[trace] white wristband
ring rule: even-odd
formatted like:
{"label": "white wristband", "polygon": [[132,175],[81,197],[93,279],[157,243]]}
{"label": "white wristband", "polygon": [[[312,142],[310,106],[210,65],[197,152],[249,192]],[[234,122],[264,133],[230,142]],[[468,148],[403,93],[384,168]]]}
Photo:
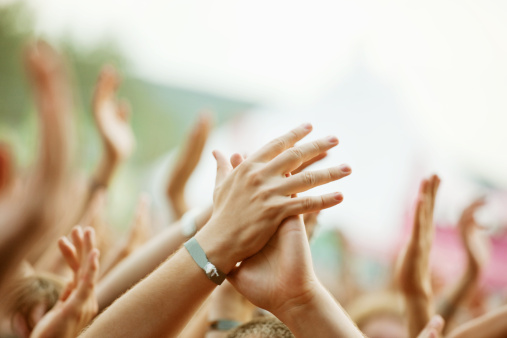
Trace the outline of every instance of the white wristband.
{"label": "white wristband", "polygon": [[196,217],[198,216],[201,211],[201,210],[197,208],[193,208],[185,213],[181,218],[180,220],[181,232],[183,236],[188,238],[194,236],[197,231]]}

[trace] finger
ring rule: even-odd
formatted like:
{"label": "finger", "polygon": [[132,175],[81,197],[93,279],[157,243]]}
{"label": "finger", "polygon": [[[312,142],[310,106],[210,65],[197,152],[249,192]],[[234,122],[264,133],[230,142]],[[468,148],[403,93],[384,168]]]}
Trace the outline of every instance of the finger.
{"label": "finger", "polygon": [[471,203],[466,209],[467,210],[469,210],[469,212],[474,213],[476,210],[477,209],[485,205],[486,204],[486,200],[485,197],[480,197]]}
{"label": "finger", "polygon": [[94,290],[95,283],[98,277],[99,263],[99,250],[95,248],[88,254],[86,264],[82,276],[79,281],[77,287],[77,298],[83,300],[87,299],[93,292]]}
{"label": "finger", "polygon": [[236,153],[232,155],[230,159],[231,165],[232,165],[234,169],[241,164],[244,160],[243,156],[241,155],[242,154]]}
{"label": "finger", "polygon": [[263,162],[270,161],[285,150],[290,148],[294,146],[294,144],[303,138],[310,133],[312,129],[312,124],[306,123],[295,128],[286,134],[275,139],[270,142],[259,150],[253,154],[249,156],[249,160]]}
{"label": "finger", "polygon": [[84,260],[95,246],[95,233],[93,228],[89,227],[86,227],[84,231],[83,252],[83,257],[82,259]]}
{"label": "finger", "polygon": [[72,229],[71,234],[71,239],[74,246],[75,247],[77,256],[77,260],[80,262],[82,258],[83,254],[83,232],[81,227],[80,226],[76,226]]}
{"label": "finger", "polygon": [[215,186],[219,185],[227,176],[232,170],[233,168],[229,161],[227,159],[224,154],[217,150],[215,150],[214,152],[213,150],[213,155],[217,163],[217,170],[216,181]]}
{"label": "finger", "polygon": [[68,266],[75,272],[77,272],[79,268],[80,264],[77,257],[77,253],[75,248],[69,240],[65,237],[61,237],[58,241],[58,246]]}
{"label": "finger", "polygon": [[432,177],[431,186],[431,212],[433,212],[436,198],[436,196],[440,183],[440,179],[437,175],[433,175]]}
{"label": "finger", "polygon": [[308,161],[322,153],[338,145],[338,139],[334,136],[331,136],[321,139],[295,147],[289,148],[272,160],[268,165],[267,170],[271,172],[289,173],[301,166],[304,162]]}
{"label": "finger", "polygon": [[310,160],[303,163],[300,167],[293,171],[292,170],[292,175],[295,175],[301,172],[308,167],[313,164],[327,157],[327,152],[324,152],[311,159]]}
{"label": "finger", "polygon": [[347,164],[335,167],[313,171],[306,171],[289,177],[285,180],[282,181],[282,186],[279,188],[281,193],[285,195],[289,195],[305,191],[318,186],[338,180],[346,176],[350,175],[351,171],[350,167]]}
{"label": "finger", "polygon": [[290,216],[314,212],[334,206],[342,202],[343,200],[343,194],[336,192],[338,193],[334,193],[318,196],[309,196],[292,198],[285,201],[285,206],[283,209],[283,219]]}
{"label": "finger", "polygon": [[414,242],[419,242],[421,235],[422,228],[421,224],[423,221],[422,212],[423,214],[423,207],[424,201],[420,198],[418,198],[416,202],[416,206],[414,216],[414,220],[412,232],[412,237],[411,237]]}

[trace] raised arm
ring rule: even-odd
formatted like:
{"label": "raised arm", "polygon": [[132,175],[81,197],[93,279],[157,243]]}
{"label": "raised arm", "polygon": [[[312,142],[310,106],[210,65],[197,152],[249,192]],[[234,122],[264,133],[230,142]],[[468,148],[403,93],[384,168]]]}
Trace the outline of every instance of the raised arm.
{"label": "raised arm", "polygon": [[200,115],[198,120],[193,127],[181,149],[177,159],[175,165],[170,174],[166,190],[168,200],[176,219],[181,218],[189,209],[184,195],[186,185],[192,173],[198,164],[211,129],[212,125],[212,117],[211,113],[205,112]]}
{"label": "raised arm", "polygon": [[[182,230],[181,222],[176,222],[176,224],[169,226],[160,233],[153,237],[134,252],[120,262],[106,275],[100,281],[98,285],[97,290],[100,312],[112,304],[116,299],[150,273],[176,251],[188,238]],[[211,216],[211,206],[198,214],[195,218],[196,229],[201,229]]]}
{"label": "raised arm", "polygon": [[422,180],[416,204],[416,208],[413,227],[411,236],[406,246],[399,257],[399,262],[397,274],[400,288],[405,300],[409,333],[409,337],[416,337],[430,320],[434,312],[429,258],[434,234],[433,214],[435,199],[440,181],[435,174],[431,178]]}
{"label": "raised arm", "polygon": [[132,337],[176,336],[199,306],[215,288],[216,284],[207,277],[212,278],[220,271],[225,274],[229,273],[237,263],[261,250],[277,230],[282,220],[292,215],[315,211],[337,205],[342,199],[341,193],[312,197],[290,198],[290,194],[297,193],[341,178],[339,168],[333,168],[326,171],[327,175],[320,171],[309,174],[297,174],[286,179],[285,175],[297,168],[304,162],[337,145],[338,141],[334,136],[295,147],[293,145],[311,131],[311,125],[303,125],[270,143],[252,155],[233,171],[229,162],[221,153],[215,152],[218,164],[213,213],[212,217],[208,223],[194,238],[213,266],[206,265],[206,274],[198,265],[187,249],[180,249],[149,276],[135,286],[101,314],[82,336],[91,337],[102,335],[117,337],[128,335]]}
{"label": "raised arm", "polygon": [[[33,256],[37,256],[52,237],[43,235],[50,234],[55,228],[55,224],[60,220],[65,209],[62,200],[65,184],[68,178],[71,137],[71,113],[69,87],[63,63],[58,54],[46,43],[39,41],[29,47],[26,54],[26,68],[34,89],[36,100],[40,126],[39,157],[26,182],[20,190],[8,191],[0,196],[0,255],[2,262],[0,266],[0,287],[10,274],[31,251]],[[8,174],[9,158],[4,156],[2,167],[3,175],[9,175],[9,179],[13,179],[13,174]]]}
{"label": "raised arm", "polygon": [[465,248],[467,260],[467,264],[465,272],[459,281],[453,287],[448,295],[444,299],[438,309],[438,312],[448,324],[456,312],[459,305],[464,302],[477,285],[480,275],[481,270],[488,256],[488,244],[483,236],[479,231],[477,223],[474,216],[475,211],[479,208],[484,205],[484,199],[481,198],[470,204],[463,212],[458,223],[458,226],[463,244]]}

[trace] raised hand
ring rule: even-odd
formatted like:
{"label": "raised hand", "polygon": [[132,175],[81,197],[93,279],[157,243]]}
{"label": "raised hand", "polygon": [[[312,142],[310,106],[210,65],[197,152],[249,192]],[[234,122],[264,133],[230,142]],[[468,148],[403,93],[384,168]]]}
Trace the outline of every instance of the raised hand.
{"label": "raised hand", "polygon": [[33,87],[41,123],[40,123],[42,134],[40,145],[40,155],[38,164],[40,173],[46,179],[50,179],[49,189],[58,189],[58,182],[62,182],[66,175],[71,154],[70,149],[72,142],[71,134],[72,130],[71,120],[72,112],[70,85],[67,78],[64,64],[62,59],[51,46],[43,41],[38,41],[27,47],[25,63]]}
{"label": "raised hand", "polygon": [[410,337],[416,337],[430,319],[433,311],[432,304],[432,297],[431,278],[429,260],[434,231],[433,214],[436,194],[440,183],[438,176],[434,175],[428,179],[424,179],[421,183],[420,189],[417,200],[413,227],[411,236],[405,248],[400,255],[397,273],[397,276],[400,288],[405,297],[407,308]]}
{"label": "raised hand", "polygon": [[484,198],[479,198],[470,204],[463,212],[458,223],[458,226],[463,243],[465,247],[468,259],[468,268],[476,272],[484,265],[488,257],[488,244],[486,240],[479,231],[479,225],[478,225],[474,215],[477,210],[485,204]]}
{"label": "raised hand", "polygon": [[195,169],[199,161],[212,126],[212,115],[206,111],[200,115],[198,120],[190,132],[184,145],[181,150],[175,165],[170,175],[167,187],[167,197],[177,220],[181,218],[188,210],[184,195],[186,185],[192,173]]}
{"label": "raised hand", "polygon": [[120,81],[118,74],[112,66],[105,66],[100,73],[95,90],[93,102],[93,111],[96,123],[105,147],[107,155],[111,156],[113,160],[118,161],[124,160],[132,153],[135,143],[134,137],[129,122],[129,106],[125,101],[117,102],[116,94]]}
{"label": "raised hand", "polygon": [[480,232],[479,227],[475,219],[474,214],[477,209],[483,206],[485,202],[483,198],[479,198],[470,204],[463,212],[458,223],[458,227],[463,244],[465,248],[467,259],[467,265],[464,274],[450,290],[450,292],[445,296],[438,309],[438,313],[443,317],[445,321],[449,323],[455,314],[459,305],[466,301],[467,297],[471,294],[479,279],[481,271],[489,255],[489,246],[488,239],[484,234]]}
{"label": "raised hand", "polygon": [[[214,152],[217,163],[217,176],[212,217],[209,221],[194,237],[192,244],[200,246],[211,266],[227,275],[237,263],[259,252],[276,232],[285,218],[334,206],[342,201],[342,194],[336,193],[313,197],[290,197],[300,192],[340,179],[350,173],[350,167],[343,166],[286,176],[306,162],[339,144],[336,137],[329,137],[298,146],[293,146],[311,131],[311,125],[305,124],[274,140],[253,154],[234,169],[228,159],[218,151]],[[82,337],[94,337],[101,333],[113,337],[123,336],[135,330],[135,337],[162,336],[177,336],[193,314],[217,285],[208,278],[208,272],[203,270],[194,259],[189,249],[185,247],[179,250],[127,293],[118,299],[88,328]],[[348,320],[328,293],[318,286],[315,291],[316,296],[308,307],[313,324],[324,316],[333,316],[332,320],[326,320],[326,327],[333,326],[337,331],[350,333],[349,329],[340,329],[340,324]],[[160,303],[160,299],[171,299]],[[139,325],[149,321],[150,325]],[[358,332],[351,323],[354,333]]]}
{"label": "raised hand", "polygon": [[[222,266],[217,266],[225,272],[230,271],[237,261],[241,261],[259,251],[275,233],[282,220],[292,215],[313,212],[333,206],[341,202],[343,198],[340,193],[333,193],[321,196],[290,198],[291,195],[337,180],[350,174],[350,168],[345,165],[314,171],[306,171],[289,177],[285,177],[306,162],[324,153],[338,144],[338,139],[332,136],[298,146],[293,145],[312,131],[311,125],[305,124],[272,141],[246,159],[234,170],[230,162],[218,151],[214,152],[217,163],[217,182],[214,194],[214,208],[211,220],[195,237],[207,253],[206,242],[211,239],[220,242],[220,238],[234,239],[237,244],[237,252],[233,249],[224,247],[216,254],[218,260],[228,261]],[[222,234],[222,236],[208,236],[208,230]],[[230,160],[234,163],[240,155],[237,155]]]}
{"label": "raised hand", "polygon": [[87,228],[83,231],[81,227],[75,227],[71,233],[71,238],[72,242],[65,237],[61,238],[58,243],[60,249],[67,263],[73,272],[73,280],[69,282],[66,288],[62,293],[59,300],[51,310],[44,315],[34,328],[30,336],[33,338],[51,337],[66,338],[76,337],[80,332],[98,312],[98,306],[94,291],[96,281],[98,274],[99,264],[98,260],[99,252],[94,246],[94,232],[92,228]]}
{"label": "raised hand", "polygon": [[121,261],[127,257],[134,251],[145,243],[151,236],[150,206],[149,197],[143,194],[139,199],[135,214],[135,218],[126,239],[119,244],[115,249],[111,250],[109,255],[103,260],[100,278],[101,279]]}
{"label": "raised hand", "polygon": [[284,221],[275,234],[259,253],[243,261],[240,267],[232,271],[228,278],[235,288],[255,305],[266,310],[276,312],[291,300],[299,300],[312,293],[311,289],[317,284],[313,269],[308,241],[304,224],[301,216],[291,216]]}
{"label": "raised hand", "polygon": [[[69,88],[64,65],[59,55],[46,42],[38,41],[28,47],[25,56],[25,66],[31,82],[36,100],[41,133],[39,143],[40,149],[36,165],[31,169],[25,184],[18,189],[5,194],[0,202],[0,228],[11,230],[0,235],[0,256],[5,258],[0,266],[0,290],[12,270],[26,257],[34,261],[47,246],[49,241],[53,238],[52,233],[57,231],[65,212],[69,211],[69,205],[64,203],[63,199],[69,172],[70,145],[72,144],[71,131],[71,123],[72,119]],[[14,176],[8,173],[9,159],[3,151],[1,169],[3,177]]]}

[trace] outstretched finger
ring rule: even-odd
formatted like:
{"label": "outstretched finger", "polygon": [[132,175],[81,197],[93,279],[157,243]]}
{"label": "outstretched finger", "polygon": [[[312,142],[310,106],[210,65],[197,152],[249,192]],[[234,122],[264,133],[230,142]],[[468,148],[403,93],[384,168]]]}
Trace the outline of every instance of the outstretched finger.
{"label": "outstretched finger", "polygon": [[86,227],[84,231],[83,248],[83,255],[82,259],[84,260],[92,250],[95,246],[95,233],[92,227]]}
{"label": "outstretched finger", "polygon": [[296,142],[300,140],[310,133],[312,129],[312,125],[308,123],[304,123],[285,134],[273,140],[257,151],[253,154],[249,156],[249,160],[262,162],[266,162],[271,160],[284,151],[294,146]]}
{"label": "outstretched finger", "polygon": [[80,266],[79,260],[78,259],[76,250],[73,244],[65,237],[61,237],[58,241],[58,246],[66,262],[71,269],[75,272],[77,272]]}
{"label": "outstretched finger", "polygon": [[232,165],[234,169],[241,164],[244,160],[243,156],[241,155],[242,154],[236,153],[232,155],[230,159],[231,165]]}
{"label": "outstretched finger", "polygon": [[318,186],[338,180],[346,176],[350,175],[351,171],[350,167],[347,164],[335,167],[313,171],[306,171],[289,177],[285,180],[282,181],[282,185],[280,188],[281,193],[285,195],[290,195],[302,192]]}
{"label": "outstretched finger", "polygon": [[216,181],[215,186],[218,186],[227,176],[233,169],[232,165],[231,164],[224,154],[217,150],[213,150],[213,155],[217,163],[217,168]]}
{"label": "outstretched finger", "polygon": [[83,254],[83,241],[84,241],[82,228],[80,226],[76,226],[72,229],[71,234],[71,239],[76,251],[77,257],[78,262],[80,262],[82,258]]}
{"label": "outstretched finger", "polygon": [[99,265],[99,250],[95,248],[87,255],[87,260],[85,265],[83,268],[83,272],[79,281],[77,285],[77,298],[83,300],[87,299],[94,291],[95,283],[98,277]]}
{"label": "outstretched finger", "polygon": [[291,216],[319,211],[337,205],[343,201],[343,195],[338,192],[334,193],[318,196],[313,196],[297,197],[286,200],[285,205],[283,218]]}
{"label": "outstretched finger", "polygon": [[298,146],[292,147],[280,154],[269,163],[267,170],[271,172],[281,173],[283,174],[290,173],[300,167],[304,163],[338,145],[339,141],[335,136],[330,136],[328,137]]}

